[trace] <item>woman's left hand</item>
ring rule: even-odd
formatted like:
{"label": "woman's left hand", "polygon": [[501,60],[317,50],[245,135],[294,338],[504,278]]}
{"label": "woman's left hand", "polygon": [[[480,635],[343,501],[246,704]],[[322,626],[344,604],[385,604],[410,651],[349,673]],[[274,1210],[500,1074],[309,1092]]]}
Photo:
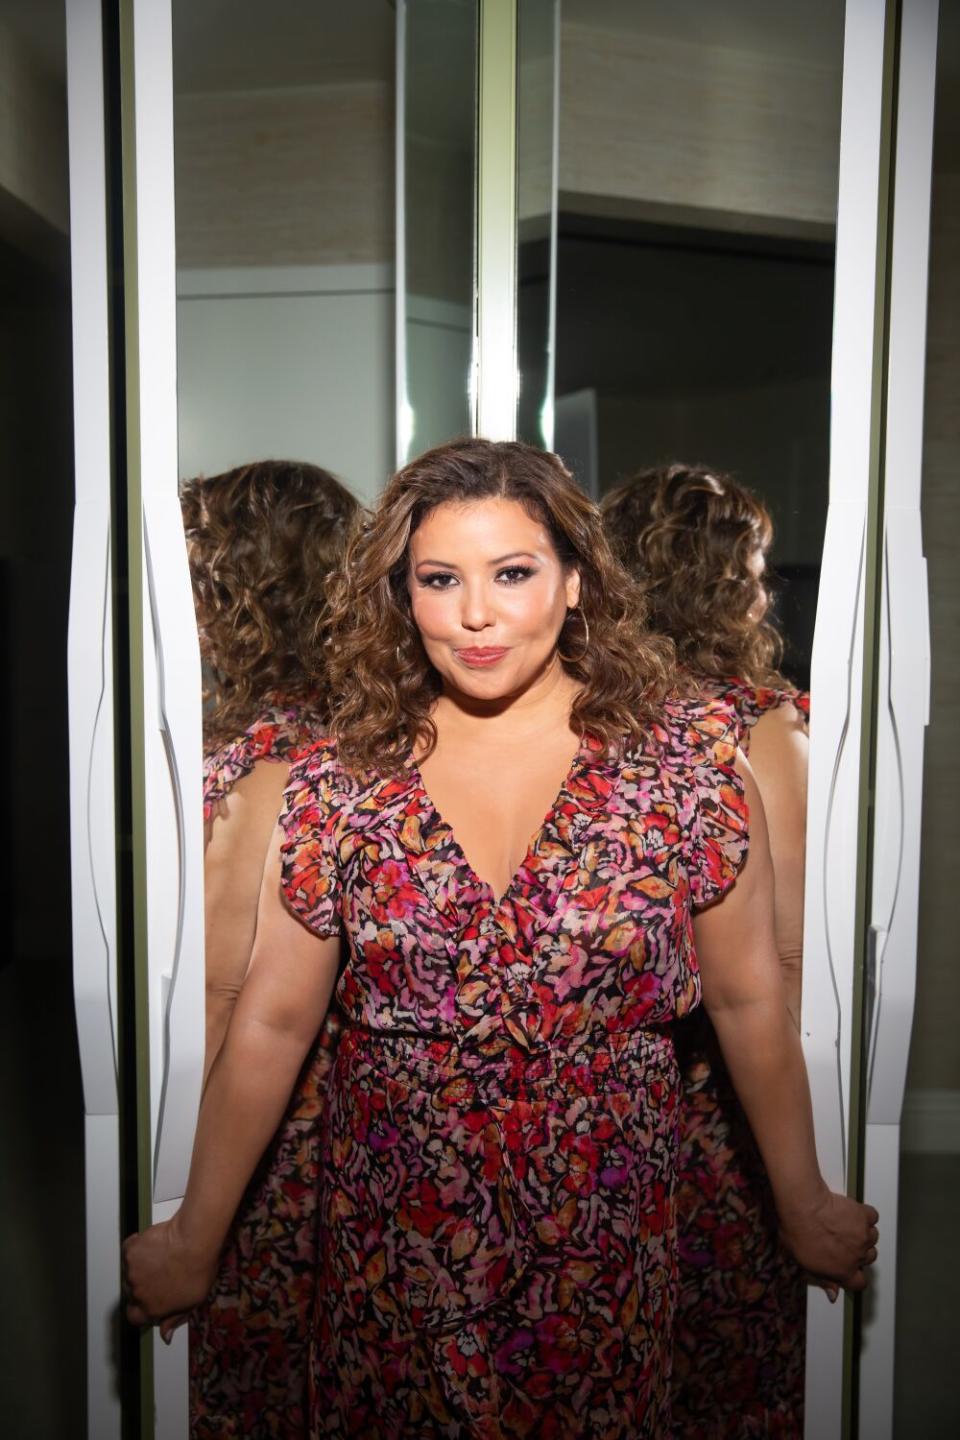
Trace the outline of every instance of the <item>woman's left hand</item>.
{"label": "woman's left hand", "polygon": [[167,1341],[174,1329],[185,1320],[189,1311],[205,1299],[214,1281],[216,1260],[199,1254],[184,1242],[176,1217],[170,1220],[158,1223],[141,1233],[128,1238],[123,1245],[123,1277],[127,1319],[134,1325],[160,1324],[162,1337]]}
{"label": "woman's left hand", "polygon": [[878,1214],[876,1210],[845,1195],[834,1193],[825,1186],[813,1203],[788,1213],[780,1212],[781,1235],[794,1257],[829,1292],[837,1286],[854,1291],[863,1290],[867,1283],[867,1269],[877,1258]]}

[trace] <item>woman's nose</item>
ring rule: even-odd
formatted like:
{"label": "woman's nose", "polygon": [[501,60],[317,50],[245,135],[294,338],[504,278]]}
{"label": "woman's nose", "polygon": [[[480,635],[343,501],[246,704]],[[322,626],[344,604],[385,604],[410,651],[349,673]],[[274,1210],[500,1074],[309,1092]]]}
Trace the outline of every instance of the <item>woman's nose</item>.
{"label": "woman's nose", "polygon": [[486,585],[464,585],[462,593],[461,623],[464,629],[476,631],[486,628],[494,622],[493,608]]}

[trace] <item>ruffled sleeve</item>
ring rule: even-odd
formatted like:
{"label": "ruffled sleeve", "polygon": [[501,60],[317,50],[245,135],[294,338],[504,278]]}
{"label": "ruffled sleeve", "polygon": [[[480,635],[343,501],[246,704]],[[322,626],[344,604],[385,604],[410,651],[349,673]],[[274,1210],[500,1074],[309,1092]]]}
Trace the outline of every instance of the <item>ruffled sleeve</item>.
{"label": "ruffled sleeve", "polygon": [[285,791],[279,821],[284,837],[281,846],[281,887],[288,907],[309,929],[323,939],[339,934],[341,919],[340,885],[336,861],[335,828],[340,812],[335,796],[336,754],[331,742],[319,742],[306,755],[291,766],[289,785]]}
{"label": "ruffled sleeve", "polygon": [[809,725],[810,701],[809,693],[788,685],[784,687],[759,687],[735,678],[703,682],[703,689],[714,698],[721,699],[734,708],[738,719],[741,748],[748,754],[751,731],[754,725],[768,712],[790,704],[797,710],[805,730]]}
{"label": "ruffled sleeve", "polygon": [[801,715],[806,728],[809,729],[810,713],[810,693],[802,690],[793,690],[788,692],[790,700]]}
{"label": "ruffled sleeve", "polygon": [[746,859],[749,840],[749,813],[742,780],[735,767],[738,739],[738,719],[733,707],[720,700],[673,702],[666,709],[672,749],[689,775],[693,793],[685,849],[693,906],[698,910],[717,901],[730,889]]}
{"label": "ruffled sleeve", "polygon": [[204,820],[210,822],[221,802],[226,799],[238,781],[251,772],[258,761],[289,762],[306,753],[318,737],[316,725],[295,708],[277,706],[265,710],[245,732],[220,746],[205,757],[203,771],[203,800]]}

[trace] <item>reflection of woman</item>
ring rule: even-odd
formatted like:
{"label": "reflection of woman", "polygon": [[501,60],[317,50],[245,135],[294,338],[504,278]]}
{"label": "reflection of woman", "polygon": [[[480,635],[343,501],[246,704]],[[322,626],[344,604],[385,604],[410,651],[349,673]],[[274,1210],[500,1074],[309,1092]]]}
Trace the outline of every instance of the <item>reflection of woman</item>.
{"label": "reflection of woman", "polygon": [[[426,454],[389,483],[370,526],[352,543],[332,610],[333,735],[295,766],[268,867],[251,970],[205,1092],[187,1195],[176,1218],[126,1243],[128,1316],[141,1323],[182,1308],[205,1292],[233,1209],[325,1012],[335,981],[341,928],[351,948],[337,991],[345,1024],[331,1081],[320,1180],[319,1281],[312,1354],[313,1436],[661,1436],[669,1433],[668,1367],[673,1331],[675,1140],[680,1091],[670,1024],[704,996],[770,1172],[786,1237],[805,1265],[858,1288],[874,1252],[873,1211],[828,1191],[817,1170],[799,1038],[787,1018],[773,936],[771,885],[762,808],[731,738],[724,704],[665,702],[666,650],[639,630],[637,592],[609,555],[597,513],[555,458],[522,445],[464,441]],[[751,858],[745,865],[747,801],[753,810]]]}
{"label": "reflection of woman", "polygon": [[[257,925],[257,907],[265,860],[291,763],[319,737],[325,696],[313,668],[315,627],[324,609],[324,583],[339,560],[358,504],[331,475],[315,466],[288,462],[261,462],[183,485],[181,496],[203,657],[212,682],[205,718],[204,780],[207,1028],[206,1073],[221,1047],[231,1013],[246,976]],[[209,1301],[191,1317],[191,1429],[194,1437],[252,1433],[248,1423],[255,1408],[257,1435],[287,1435],[305,1424],[305,1339],[313,1293],[317,1128],[336,1030],[332,1015],[309,1057],[287,1113],[239,1210]]]}
{"label": "reflection of woman", "polygon": [[[775,926],[788,1008],[799,1026],[803,901],[808,697],[791,687],[776,671],[780,637],[765,618],[768,602],[762,578],[773,529],[765,507],[730,477],[695,467],[675,465],[642,473],[605,497],[602,507],[613,549],[641,583],[649,609],[648,623],[674,641],[681,661],[697,692],[729,702],[735,711],[738,743],[749,756],[767,817],[775,877]],[[678,1049],[684,1077],[678,1217],[681,1263],[673,1400],[676,1436],[802,1435],[805,1286],[800,1269],[779,1243],[776,1214],[766,1176],[707,1015],[701,1012],[678,1029]]]}

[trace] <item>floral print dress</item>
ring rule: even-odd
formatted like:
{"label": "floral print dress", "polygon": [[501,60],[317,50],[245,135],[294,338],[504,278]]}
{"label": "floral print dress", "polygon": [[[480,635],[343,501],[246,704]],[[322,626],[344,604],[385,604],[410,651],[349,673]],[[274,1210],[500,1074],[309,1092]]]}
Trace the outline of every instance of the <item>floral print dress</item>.
{"label": "floral print dress", "polygon": [[[318,1179],[320,1121],[339,1025],[333,1010],[299,1078],[284,1120],[260,1164],[240,1206],[222,1255],[211,1296],[189,1318],[191,1440],[229,1440],[243,1436],[268,1437],[272,1440],[300,1440],[307,1435],[307,1341],[313,1309],[316,1268],[316,1203]],[[308,752],[318,733],[295,706],[271,705],[245,733],[206,756],[204,767],[204,819],[210,822],[235,785],[259,761],[290,762]]]}
{"label": "floral print dress", "polygon": [[[752,1134],[735,1094],[708,1017],[702,1009],[676,1027],[677,1050],[683,1078],[678,1205],[680,1268],[673,1379],[673,1433],[677,1440],[737,1440],[752,1436],[797,1440],[803,1435],[804,1356],[806,1285],[801,1271],[780,1243],[772,1195]],[[710,692],[733,708],[740,747],[748,753],[751,728],[766,712],[790,703],[807,719],[809,695],[792,689],[756,688],[732,679],[710,686]]]}
{"label": "floral print dress", "polygon": [[310,1436],[573,1440],[633,1440],[668,1436],[676,1260],[675,1201],[680,1084],[671,1027],[700,1002],[691,914],[729,888],[746,853],[748,816],[734,761],[736,730],[723,702],[672,705],[645,744],[614,760],[586,741],[506,892],[498,898],[475,874],[412,766],[399,775],[360,780],[344,770],[331,743],[321,743],[293,768],[285,805],[283,886],[290,908],[321,937],[344,933],[350,952],[336,992],[344,1024],[324,1111],[318,1206],[318,1275],[311,1352]]}

